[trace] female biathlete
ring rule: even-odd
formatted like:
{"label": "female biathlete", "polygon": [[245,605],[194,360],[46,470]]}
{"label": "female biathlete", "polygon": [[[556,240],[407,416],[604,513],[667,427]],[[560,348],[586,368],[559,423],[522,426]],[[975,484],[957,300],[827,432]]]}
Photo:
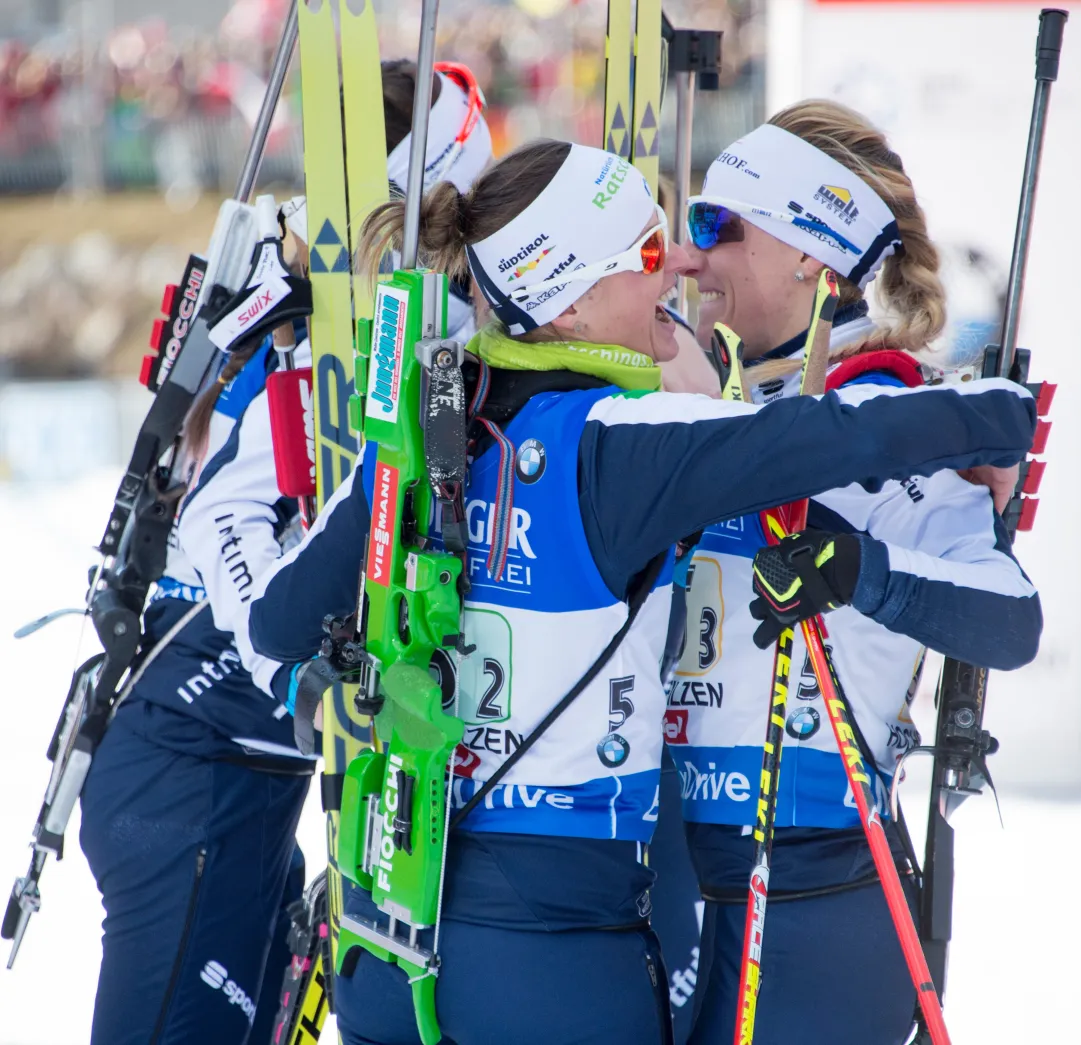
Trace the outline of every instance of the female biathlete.
{"label": "female biathlete", "polygon": [[[253,653],[247,639],[247,609],[255,579],[279,557],[287,539],[301,537],[296,503],[281,497],[277,487],[265,381],[280,362],[269,338],[234,349],[214,385],[200,398],[186,422],[184,456],[188,487],[169,548],[166,570],[145,611],[143,650],[151,650],[197,606],[210,605],[187,620],[148,666],[115,716],[96,755],[83,793],[81,841],[106,906],[103,951],[91,1039],[94,1045],[203,1042],[209,1045],[265,1044],[269,1040],[288,957],[288,907],[304,890],[304,861],[293,837],[315,762],[299,755],[286,708],[290,669]],[[466,67],[446,64],[434,82],[428,144],[443,151],[429,177],[449,177],[464,188],[491,160],[490,136]],[[382,67],[389,179],[403,185],[415,85],[415,66],[391,60]],[[460,293],[450,309],[455,328],[472,332],[472,307]],[[287,221],[303,241],[307,236],[299,199]],[[306,366],[309,353],[301,326],[295,362]],[[469,120],[469,132],[460,148],[452,147]]]}
{"label": "female biathlete", "polygon": [[[472,588],[466,600],[466,638],[478,648],[461,662],[460,705],[467,732],[456,759],[453,802],[459,809],[586,671],[638,606],[637,615],[605,668],[449,839],[436,1005],[448,1043],[659,1043],[670,1039],[666,979],[648,922],[651,873],[641,860],[655,821],[665,699],[658,670],[669,617],[672,545],[690,530],[857,480],[870,482],[981,463],[1012,464],[1023,455],[1033,433],[1033,402],[1024,390],[1000,380],[929,390],[861,388],[759,408],[690,395],[661,393],[659,362],[674,355],[673,322],[659,302],[688,258],[674,245],[643,176],[616,155],[564,142],[540,141],[524,146],[492,166],[465,196],[446,183],[424,197],[420,253],[438,270],[472,274],[497,319],[469,342],[471,382],[480,381],[466,503]],[[305,661],[319,650],[324,615],[351,613],[370,514],[364,475],[355,469],[303,542],[257,585],[250,616],[253,647],[280,660]],[[356,950],[337,986],[338,1027],[347,1043],[417,1043],[410,987],[400,969]],[[369,218],[360,250],[360,265],[369,272],[404,222],[402,204],[389,204]],[[511,503],[497,520],[500,459],[514,460]],[[346,912],[380,919],[365,892],[353,890]],[[792,440],[792,453],[774,452],[780,439]]]}
{"label": "female biathlete", "polygon": [[[937,257],[910,179],[882,136],[856,113],[832,102],[809,101],[788,108],[720,153],[689,210],[689,271],[701,293],[698,338],[706,346],[718,321],[741,335],[754,402],[792,401],[818,276],[824,264],[839,274],[840,296],[831,339],[830,388],[920,386],[931,369],[911,356],[939,335],[946,319]],[[826,621],[838,675],[882,776],[880,799],[901,755],[919,741],[908,711],[927,646],[963,660],[1002,669],[1018,668],[1036,654],[1041,627],[1038,596],[1014,559],[988,489],[944,470],[932,476],[896,477],[875,493],[853,483],[813,497],[804,539],[816,554],[833,547],[822,569],[836,610]],[[797,627],[783,753],[755,1035],[760,1045],[885,1045],[906,1040],[916,998],[851,797],[830,724]],[[685,649],[667,705],[666,738],[680,774],[688,838],[706,904],[692,1043],[732,1041],[753,841],[746,825],[753,823],[773,668],[772,644],[780,629],[764,597],[748,610],[754,556],[766,542],[758,516],[750,514],[707,529],[694,555]],[[869,320],[864,290],[873,279],[892,318],[883,326]],[[913,875],[894,824],[887,829],[911,896]],[[772,449],[777,458],[805,450],[795,433],[782,436]],[[933,446],[944,430],[935,426],[903,437]],[[831,608],[801,594],[800,616]],[[792,225],[793,214],[812,219],[811,228]]]}

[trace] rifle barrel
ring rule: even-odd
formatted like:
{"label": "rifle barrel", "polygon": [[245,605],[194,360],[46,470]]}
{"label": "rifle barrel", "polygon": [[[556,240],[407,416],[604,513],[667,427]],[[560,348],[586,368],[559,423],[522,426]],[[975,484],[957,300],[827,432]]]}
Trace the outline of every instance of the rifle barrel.
{"label": "rifle barrel", "polygon": [[411,133],[411,145],[406,193],[402,251],[402,269],[415,269],[417,262],[420,208],[423,191],[428,122],[431,104],[434,61],[435,37],[439,0],[423,0],[416,83]]}
{"label": "rifle barrel", "polygon": [[998,376],[1008,376],[1014,362],[1035,202],[1051,86],[1058,74],[1058,61],[1067,12],[1054,9],[1044,9],[1041,13],[1037,48],[1036,83],[1015,237],[1013,247],[997,369]]}
{"label": "rifle barrel", "polygon": [[241,171],[233,198],[241,202],[247,202],[256,182],[271,124],[284,83],[298,36],[298,25],[297,0],[292,0],[284,28],[272,66],[269,80]]}

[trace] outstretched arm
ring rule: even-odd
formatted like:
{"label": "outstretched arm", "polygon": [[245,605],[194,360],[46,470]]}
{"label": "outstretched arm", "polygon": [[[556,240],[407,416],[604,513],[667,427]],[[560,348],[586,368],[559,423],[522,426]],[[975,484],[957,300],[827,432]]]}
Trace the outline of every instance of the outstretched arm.
{"label": "outstretched arm", "polygon": [[622,598],[632,578],[656,554],[685,535],[713,523],[793,501],[856,482],[875,491],[884,481],[985,464],[1008,466],[1022,459],[1032,442],[1036,404],[1024,388],[1006,380],[992,379],[967,384],[911,389],[857,384],[823,396],[785,399],[762,407],[719,401],[707,397],[661,393],[614,395],[598,402],[590,412],[579,448],[579,504],[591,549],[610,591]]}

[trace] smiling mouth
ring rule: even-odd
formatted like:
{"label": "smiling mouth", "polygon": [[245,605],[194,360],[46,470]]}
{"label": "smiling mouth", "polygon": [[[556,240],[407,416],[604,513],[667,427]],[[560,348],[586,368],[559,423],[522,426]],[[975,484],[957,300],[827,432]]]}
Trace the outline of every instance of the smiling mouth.
{"label": "smiling mouth", "polygon": [[701,303],[707,303],[718,300],[724,297],[723,292],[717,291],[699,291],[699,299]]}
{"label": "smiling mouth", "polygon": [[674,322],[671,316],[664,306],[663,301],[658,301],[655,306],[655,320],[663,323],[670,324]]}

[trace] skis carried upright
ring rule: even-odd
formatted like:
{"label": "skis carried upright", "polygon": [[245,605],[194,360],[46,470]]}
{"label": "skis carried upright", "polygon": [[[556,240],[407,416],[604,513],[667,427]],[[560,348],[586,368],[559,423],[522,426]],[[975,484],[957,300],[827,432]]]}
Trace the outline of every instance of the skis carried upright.
{"label": "skis carried upright", "polygon": [[[278,441],[291,446],[304,424],[288,404],[291,398],[312,406],[312,427],[307,436],[314,485],[305,487],[319,512],[352,470],[358,450],[359,423],[352,411],[358,326],[370,326],[374,301],[365,280],[354,280],[352,259],[358,231],[368,213],[388,198],[381,69],[373,4],[338,3],[336,16],[328,0],[298,0],[306,198],[293,202],[292,220],[300,220],[299,236],[306,242],[313,306],[309,329],[313,366],[296,371],[286,353],[286,369],[267,379],[272,409],[280,402]],[[323,770],[321,777],[321,803],[327,815],[327,866],[292,912],[291,963],[286,972],[273,1034],[277,1045],[312,1045],[319,1040],[327,1013],[333,1011],[333,979],[343,903],[342,877],[337,865],[342,785],[347,764],[372,744],[371,719],[356,708],[355,690],[336,673],[314,704],[323,703]],[[297,736],[315,744],[312,723],[297,716]]]}
{"label": "skis carried upright", "polygon": [[608,0],[605,50],[605,102],[602,147],[624,159],[630,159],[646,178],[655,197],[659,175],[659,117],[663,90],[662,65],[661,0]]}
{"label": "skis carried upright", "polygon": [[[359,444],[349,421],[356,349],[356,323],[372,319],[372,299],[363,282],[352,279],[352,258],[356,235],[366,215],[388,197],[381,73],[373,4],[339,3],[340,46],[331,4],[325,0],[300,0],[299,15],[307,223],[313,303],[311,329],[317,507],[321,508],[353,468]],[[332,954],[336,951],[342,905],[342,886],[337,864],[337,844],[342,781],[347,764],[371,742],[370,718],[356,711],[352,689],[336,682],[324,696],[322,800],[327,815],[329,936]]]}
{"label": "skis carried upright", "polygon": [[631,122],[633,118],[632,99],[633,0],[608,0],[605,52],[605,98],[602,148],[625,159],[630,159],[632,144]]}
{"label": "skis carried upright", "polygon": [[636,0],[635,9],[634,58],[632,82],[633,110],[630,159],[635,166],[645,177],[655,198],[657,194],[659,178],[660,111],[664,85],[662,81],[662,21],[661,0]]}

